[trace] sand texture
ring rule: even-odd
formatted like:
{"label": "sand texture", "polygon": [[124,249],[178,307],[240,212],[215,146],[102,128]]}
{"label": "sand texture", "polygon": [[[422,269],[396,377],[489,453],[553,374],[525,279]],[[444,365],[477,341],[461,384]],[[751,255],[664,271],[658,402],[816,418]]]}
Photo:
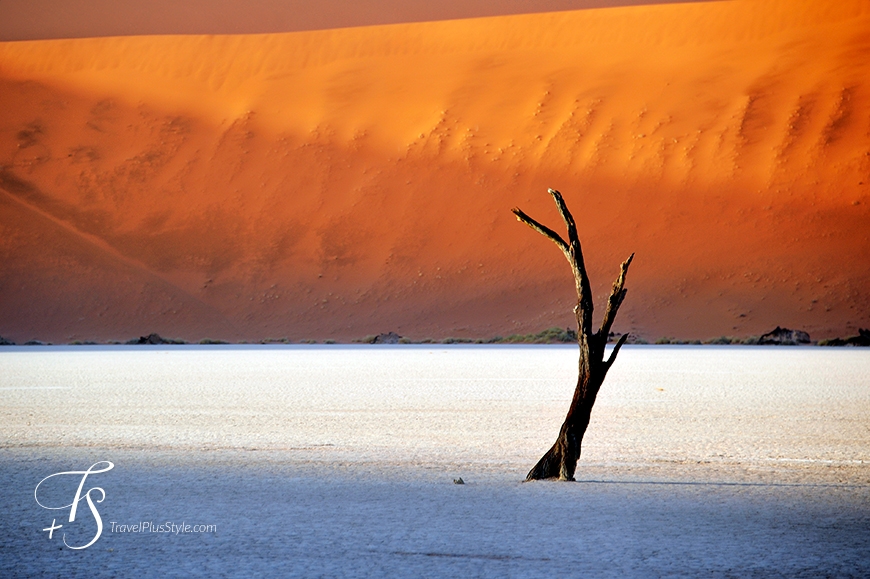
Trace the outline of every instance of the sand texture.
{"label": "sand texture", "polygon": [[557,250],[513,219],[511,206],[558,226],[546,187],[560,188],[575,212],[594,286],[599,295],[608,290],[622,258],[637,252],[616,331],[685,338],[761,334],[779,325],[807,330],[815,340],[870,326],[870,33],[870,5],[862,1],[739,1],[643,6],[264,35],[123,37],[0,43],[0,335],[19,341],[120,340],[152,332],[185,339],[349,339],[391,330],[415,338],[457,336],[487,337],[573,324],[571,275]]}

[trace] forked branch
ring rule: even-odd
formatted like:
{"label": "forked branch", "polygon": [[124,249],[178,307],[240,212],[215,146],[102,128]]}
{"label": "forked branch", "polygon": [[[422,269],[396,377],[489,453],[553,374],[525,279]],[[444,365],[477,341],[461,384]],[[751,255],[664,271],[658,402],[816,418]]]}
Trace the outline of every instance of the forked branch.
{"label": "forked branch", "polygon": [[618,310],[624,299],[627,291],[624,287],[627,272],[635,254],[633,253],[620,265],[620,274],[614,283],[608,300],[606,309],[599,332],[599,335],[606,339],[609,334],[616,317]]}
{"label": "forked branch", "polygon": [[574,310],[577,319],[579,330],[578,336],[581,349],[588,347],[588,339],[592,334],[592,317],[594,307],[591,288],[585,266],[581,246],[574,219],[559,191],[552,189],[548,189],[567,228],[568,242],[551,229],[538,222],[517,208],[511,209],[518,219],[554,242],[561,250],[571,266],[574,278],[578,302]]}
{"label": "forked branch", "polygon": [[560,192],[553,189],[548,189],[555,202],[560,213],[566,225],[569,238],[569,242],[575,253],[575,257],[579,259],[582,264],[582,253],[580,250],[580,244],[575,222],[572,215],[568,209]]}
{"label": "forked branch", "polygon": [[611,353],[606,362],[606,366],[605,373],[612,366],[614,362],[619,351],[626,341],[629,335],[630,334],[626,333],[621,335],[614,347]]}
{"label": "forked branch", "polygon": [[526,214],[520,209],[515,207],[511,210],[517,217],[518,220],[526,224],[534,230],[540,233],[554,242],[561,250],[569,262],[573,262],[569,246],[561,237],[560,235],[551,229],[541,224]]}

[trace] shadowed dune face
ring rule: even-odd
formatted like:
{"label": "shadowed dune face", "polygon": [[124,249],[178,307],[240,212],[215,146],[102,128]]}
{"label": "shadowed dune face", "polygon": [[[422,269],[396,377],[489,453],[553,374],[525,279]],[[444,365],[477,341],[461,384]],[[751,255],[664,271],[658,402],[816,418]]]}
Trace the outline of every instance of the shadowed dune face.
{"label": "shadowed dune face", "polygon": [[684,338],[760,334],[778,324],[807,330],[816,340],[870,325],[870,214],[870,34],[870,10],[864,2],[737,2],[637,7],[274,35],[113,38],[0,44],[0,257],[0,334],[19,340],[118,339],[153,331],[185,339],[354,338],[391,329],[409,337],[488,336],[573,324],[571,275],[558,250],[514,220],[509,210],[516,205],[554,226],[560,223],[545,188],[561,189],[577,219],[594,289],[603,301],[622,258],[637,252],[616,331]]}
{"label": "shadowed dune face", "polygon": [[480,0],[443,0],[436,2],[417,0],[275,0],[153,0],[147,2],[135,2],[131,0],[4,0],[0,5],[0,40],[24,40],[110,36],[175,34],[240,34],[285,32],[470,18],[538,12],[546,12],[633,5],[684,2],[693,0],[670,0],[666,2],[643,0]]}

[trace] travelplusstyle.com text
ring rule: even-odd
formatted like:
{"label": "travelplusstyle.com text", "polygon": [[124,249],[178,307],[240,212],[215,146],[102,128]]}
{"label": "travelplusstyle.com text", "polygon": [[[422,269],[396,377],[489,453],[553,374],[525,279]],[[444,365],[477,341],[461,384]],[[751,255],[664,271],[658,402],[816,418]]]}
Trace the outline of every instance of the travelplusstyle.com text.
{"label": "travelplusstyle.com text", "polygon": [[176,535],[184,533],[215,533],[217,530],[217,525],[213,524],[197,524],[193,525],[184,523],[177,524],[169,521],[156,524],[150,521],[141,521],[134,524],[120,524],[115,521],[110,521],[110,532],[115,533],[170,533]]}

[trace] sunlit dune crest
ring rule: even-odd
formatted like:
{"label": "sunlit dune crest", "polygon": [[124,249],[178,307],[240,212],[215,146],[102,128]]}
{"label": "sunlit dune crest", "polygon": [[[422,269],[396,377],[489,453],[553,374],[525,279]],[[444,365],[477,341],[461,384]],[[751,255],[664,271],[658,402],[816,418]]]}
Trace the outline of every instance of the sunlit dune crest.
{"label": "sunlit dune crest", "polygon": [[778,324],[807,330],[815,340],[870,326],[870,33],[870,3],[859,1],[738,1],[632,7],[270,35],[134,37],[0,43],[0,261],[0,335],[20,340],[116,339],[153,331],[184,338],[263,339],[349,339],[389,330],[414,338],[485,337],[573,324],[571,275],[557,249],[516,222],[509,211],[514,205],[555,226],[560,223],[545,189],[560,188],[577,217],[593,287],[603,299],[623,258],[636,251],[618,331],[688,339],[764,333]]}

